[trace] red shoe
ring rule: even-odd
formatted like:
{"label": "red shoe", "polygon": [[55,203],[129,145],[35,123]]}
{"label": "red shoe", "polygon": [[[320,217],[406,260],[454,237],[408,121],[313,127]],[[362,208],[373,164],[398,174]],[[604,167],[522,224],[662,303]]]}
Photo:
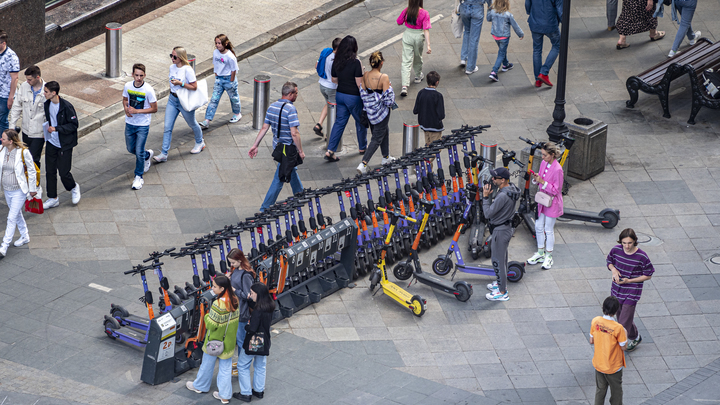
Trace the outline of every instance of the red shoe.
{"label": "red shoe", "polygon": [[538,77],[539,81],[541,81],[545,84],[551,87],[554,85],[550,82],[550,81],[548,76],[546,75],[540,74]]}
{"label": "red shoe", "polygon": [[538,88],[542,86],[542,82],[540,80],[536,80],[535,85],[535,87],[539,87]]}

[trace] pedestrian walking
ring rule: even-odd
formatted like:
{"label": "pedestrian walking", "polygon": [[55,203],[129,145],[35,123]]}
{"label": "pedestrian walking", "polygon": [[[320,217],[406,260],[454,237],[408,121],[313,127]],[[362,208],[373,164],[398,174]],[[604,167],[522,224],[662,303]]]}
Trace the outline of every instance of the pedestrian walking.
{"label": "pedestrian walking", "polygon": [[323,137],[323,128],[321,123],[325,121],[328,113],[328,103],[336,104],[336,90],[338,85],[332,81],[332,67],[341,38],[337,37],[333,41],[330,48],[325,48],[321,53],[320,57],[316,63],[316,70],[319,76],[319,85],[320,91],[325,101],[319,120],[316,124],[313,129],[316,135]]}
{"label": "pedestrian walking", "polygon": [[13,105],[10,114],[10,126],[15,127],[19,118],[22,118],[22,127],[21,125],[23,143],[27,146],[32,156],[35,163],[39,168],[41,165],[41,159],[43,148],[45,141],[43,134],[43,123],[46,122],[44,112],[44,105],[45,99],[43,88],[45,83],[41,76],[41,69],[34,65],[27,68],[24,73],[26,78],[26,82],[22,83],[16,93]]}
{"label": "pedestrian walking", "polygon": [[[21,140],[17,132],[7,128],[1,135],[0,161],[2,165],[0,176],[0,184],[4,193],[6,202],[9,208],[5,233],[0,248],[0,258],[4,257],[7,253],[8,248],[17,227],[21,236],[15,241],[14,246],[19,247],[30,242],[28,229],[22,213],[26,199],[35,197],[37,193],[36,185],[38,173],[36,172],[34,164],[29,164],[32,160],[32,155]],[[27,178],[25,172],[27,166]]]}
{"label": "pedestrian walking", "polygon": [[395,105],[395,95],[388,75],[381,72],[384,62],[383,54],[379,51],[372,53],[369,60],[372,70],[364,74],[362,82],[361,95],[368,118],[372,135],[372,139],[363,156],[362,160],[356,170],[361,174],[366,174],[369,170],[367,166],[375,151],[380,147],[382,156],[382,164],[390,163],[396,159],[389,154],[389,124],[391,109]]}
{"label": "pedestrian walking", "polygon": [[693,31],[691,25],[697,5],[697,0],[673,0],[673,6],[676,12],[680,14],[680,24],[674,42],[670,51],[667,57],[673,57],[678,51],[680,45],[684,37],[687,36],[690,45],[694,45],[701,35],[701,31]]}
{"label": "pedestrian walking", "polygon": [[511,33],[511,26],[513,28],[521,41],[524,37],[524,33],[515,20],[513,15],[510,12],[510,4],[509,0],[495,0],[494,4],[488,9],[487,17],[487,21],[492,23],[491,34],[495,40],[499,48],[497,58],[489,77],[495,82],[499,81],[498,74],[500,71],[505,72],[512,69],[515,66],[507,60],[507,50]]}
{"label": "pedestrian walking", "polygon": [[620,50],[630,47],[626,40],[626,36],[649,31],[650,40],[655,41],[663,39],[665,35],[665,31],[657,31],[658,22],[657,18],[653,16],[655,9],[654,0],[624,0],[622,3],[621,13],[617,21],[616,26],[619,38],[616,49]]}
{"label": "pedestrian walking", "polygon": [[158,163],[167,161],[172,139],[172,132],[178,115],[181,114],[188,125],[194,133],[195,141],[195,147],[189,152],[195,154],[202,152],[205,147],[202,130],[195,117],[195,111],[186,111],[182,106],[176,93],[182,88],[192,91],[197,91],[197,81],[194,70],[189,64],[186,50],[182,47],[174,47],[171,53],[170,57],[173,62],[169,68],[170,96],[169,96],[165,112],[163,141],[161,153],[153,157],[153,160]]}
{"label": "pedestrian walking", "polygon": [[14,102],[14,98],[17,88],[18,76],[20,69],[19,59],[15,52],[7,45],[8,36],[6,32],[0,29],[0,133],[9,127],[8,116]]}
{"label": "pedestrian walking", "polygon": [[479,70],[476,63],[477,61],[479,42],[484,18],[484,4],[487,4],[490,9],[493,0],[466,0],[460,3],[459,11],[461,20],[464,28],[461,49],[461,55],[460,66],[466,68],[465,73],[469,75]]}
{"label": "pedestrian walking", "polygon": [[215,49],[213,52],[213,62],[215,77],[213,92],[206,110],[205,119],[198,124],[203,128],[208,128],[215,115],[219,101],[223,93],[226,92],[230,100],[233,116],[229,121],[231,123],[239,122],[242,117],[241,110],[241,104],[238,92],[238,82],[236,77],[238,69],[237,57],[232,44],[226,35],[220,34],[215,37]]}
{"label": "pedestrian walking", "polygon": [[362,79],[364,70],[361,62],[357,57],[358,46],[355,38],[347,35],[339,44],[331,70],[332,82],[337,83],[336,96],[336,120],[331,132],[328,144],[328,149],[325,155],[325,159],[332,162],[336,162],[340,159],[334,156],[350,116],[352,116],[355,122],[359,152],[361,155],[365,153],[367,144],[367,127],[363,125],[361,117],[363,113],[363,104],[359,90],[362,84]]}
{"label": "pedestrian walking", "polygon": [[621,405],[623,396],[622,385],[622,378],[623,370],[626,366],[624,351],[627,346],[627,333],[625,328],[614,319],[620,308],[620,303],[616,297],[610,296],[605,299],[602,306],[603,316],[596,317],[591,321],[590,344],[594,344],[594,354],[592,362],[596,370],[596,386],[595,405],[604,405],[608,387],[609,385],[611,392],[610,405]]}
{"label": "pedestrian walking", "polygon": [[626,330],[629,341],[626,350],[632,352],[642,340],[634,321],[634,317],[636,305],[641,297],[644,281],[650,280],[654,272],[654,268],[647,254],[637,247],[638,239],[633,229],[627,228],[620,233],[618,244],[612,248],[607,257],[607,267],[612,273],[612,280],[611,295],[619,300],[620,308],[617,313],[618,322],[623,325]]}
{"label": "pedestrian walking", "polygon": [[134,173],[134,179],[131,186],[133,190],[140,190],[144,183],[143,174],[149,170],[154,153],[152,149],[146,150],[145,147],[151,121],[151,114],[157,113],[157,100],[154,90],[151,85],[145,82],[146,69],[143,64],[135,63],[132,68],[133,81],[125,84],[123,91],[123,104],[125,112],[125,138],[127,151],[136,156],[136,163]]}
{"label": "pedestrian walking", "polygon": [[488,226],[491,236],[492,251],[491,260],[498,279],[487,286],[490,291],[485,298],[491,301],[506,301],[510,298],[507,288],[508,248],[510,240],[514,232],[512,225],[512,218],[515,212],[515,205],[520,195],[519,188],[509,182],[510,174],[508,169],[501,167],[490,171],[493,183],[499,189],[493,201],[491,201],[492,185],[486,184],[483,188],[483,212],[488,222]]}
{"label": "pedestrian walking", "polygon": [[273,131],[273,157],[277,160],[276,155],[282,155],[282,161],[278,162],[276,171],[260,210],[262,212],[275,203],[283,187],[284,183],[289,182],[295,195],[303,190],[303,186],[297,174],[297,166],[305,158],[298,129],[300,125],[296,108],[293,104],[298,95],[297,85],[293,82],[286,82],[282,88],[282,98],[270,105],[266,113],[264,124],[260,130],[253,145],[249,151],[249,158],[257,156],[259,144],[269,129]]}
{"label": "pedestrian walking", "polygon": [[238,309],[239,313],[239,321],[237,331],[236,342],[238,347],[242,347],[246,335],[245,326],[248,322],[250,318],[250,307],[249,307],[251,292],[251,287],[255,279],[255,273],[243,252],[237,248],[233,248],[227,255],[227,260],[230,266],[228,271],[231,284],[239,303]]}
{"label": "pedestrian walking", "polygon": [[[413,110],[413,114],[418,115],[418,121],[420,128],[424,131],[425,143],[426,146],[441,138],[444,127],[442,120],[445,118],[444,97],[437,89],[440,82],[440,75],[437,71],[432,71],[427,74],[426,81],[428,87],[418,92]],[[431,166],[434,158],[430,158]]]}
{"label": "pedestrian walking", "polygon": [[415,73],[414,83],[421,83],[423,76],[422,69],[423,65],[422,52],[425,45],[427,46],[427,54],[431,54],[430,37],[429,31],[431,27],[429,12],[423,8],[423,0],[408,0],[408,5],[401,13],[396,21],[398,25],[405,25],[406,28],[402,37],[402,49],[401,82],[402,87],[401,96],[403,97],[407,96],[407,88],[410,83],[410,78],[411,68]]}
{"label": "pedestrian walking", "polygon": [[[560,41],[560,34],[559,25],[562,18],[563,0],[525,0],[525,5],[526,11],[529,16],[527,21],[532,34],[533,44],[533,68],[534,76],[536,80],[535,87],[541,87],[543,83],[549,86],[553,86],[549,79],[548,75],[559,53]],[[548,37],[551,43],[551,48],[545,60],[545,63],[542,62],[542,53],[544,37]]]}
{"label": "pedestrian walking", "polygon": [[74,147],[78,145],[78,136],[77,131],[79,124],[76,112],[72,104],[59,96],[60,86],[56,81],[45,82],[44,91],[45,98],[44,109],[47,127],[46,132],[45,162],[46,170],[46,194],[48,198],[42,205],[45,210],[59,206],[57,191],[57,177],[59,176],[64,188],[71,193],[72,204],[78,204],[81,198],[80,185],[75,181],[71,172],[72,164],[72,155]]}
{"label": "pedestrian walking", "polygon": [[[264,396],[266,376],[266,368],[267,358],[271,344],[270,327],[275,306],[275,302],[271,296],[266,285],[262,283],[254,283],[251,288],[250,298],[253,303],[253,310],[249,321],[245,327],[246,333],[245,339],[239,351],[238,362],[238,380],[241,392],[233,393],[233,397],[244,402],[250,402],[253,395],[261,400]],[[254,372],[251,385],[250,367],[252,363]]]}
{"label": "pedestrian walking", "polygon": [[[195,380],[186,382],[186,388],[197,393],[209,392],[216,363],[219,363],[217,379],[217,385],[218,391],[213,391],[213,397],[220,400],[224,404],[229,403],[232,396],[232,357],[235,351],[236,335],[238,327],[239,305],[238,299],[233,292],[230,280],[225,275],[218,275],[212,281],[212,291],[217,297],[211,306],[210,310],[204,317],[204,322],[207,330],[202,348],[203,354],[202,360]],[[214,349],[220,353],[212,354]]]}
{"label": "pedestrian walking", "polygon": [[618,0],[606,0],[606,7],[607,27],[607,31],[613,31],[616,27]]}
{"label": "pedestrian walking", "polygon": [[557,145],[551,142],[545,142],[541,149],[542,159],[538,173],[533,173],[533,183],[538,185],[538,192],[544,195],[542,201],[549,202],[548,206],[537,203],[538,217],[535,223],[535,227],[538,250],[532,257],[527,260],[528,264],[532,265],[542,262],[542,270],[549,270],[554,263],[552,255],[555,240],[554,233],[554,226],[558,217],[563,216],[563,204],[562,191],[564,180],[563,169],[556,160],[560,153]]}

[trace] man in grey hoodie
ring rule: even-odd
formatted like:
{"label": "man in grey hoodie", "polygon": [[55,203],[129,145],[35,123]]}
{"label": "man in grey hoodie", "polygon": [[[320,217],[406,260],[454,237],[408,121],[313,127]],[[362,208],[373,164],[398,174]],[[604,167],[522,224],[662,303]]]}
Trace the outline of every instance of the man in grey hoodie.
{"label": "man in grey hoodie", "polygon": [[491,293],[486,294],[486,298],[491,301],[507,301],[509,297],[507,289],[508,247],[514,231],[512,224],[512,219],[515,212],[515,205],[520,195],[520,189],[509,182],[510,174],[508,169],[501,167],[490,171],[494,183],[499,189],[495,199],[491,201],[492,187],[487,183],[483,189],[483,211],[492,235],[492,251],[491,260],[498,279],[497,281],[487,285]]}

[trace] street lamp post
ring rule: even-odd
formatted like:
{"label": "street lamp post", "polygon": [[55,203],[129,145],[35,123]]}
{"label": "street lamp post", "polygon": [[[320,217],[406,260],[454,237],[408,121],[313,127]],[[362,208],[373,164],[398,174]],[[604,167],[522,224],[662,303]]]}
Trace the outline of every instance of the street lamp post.
{"label": "street lamp post", "polygon": [[558,141],[562,136],[567,134],[569,130],[564,122],[566,116],[565,109],[565,94],[567,71],[567,62],[569,42],[569,24],[571,5],[571,0],[563,0],[563,9],[560,48],[558,71],[556,86],[556,90],[555,107],[553,113],[553,122],[547,129],[547,133],[551,141]]}

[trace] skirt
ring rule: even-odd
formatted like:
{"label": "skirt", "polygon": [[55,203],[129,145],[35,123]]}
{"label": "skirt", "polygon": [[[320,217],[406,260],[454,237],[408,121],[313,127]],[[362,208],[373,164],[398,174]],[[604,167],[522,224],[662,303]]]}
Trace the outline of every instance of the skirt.
{"label": "skirt", "polygon": [[617,32],[621,35],[631,35],[648,31],[652,29],[656,29],[658,24],[657,18],[653,18],[654,9],[650,11],[646,11],[647,0],[623,0],[621,13],[617,21],[616,26]]}

